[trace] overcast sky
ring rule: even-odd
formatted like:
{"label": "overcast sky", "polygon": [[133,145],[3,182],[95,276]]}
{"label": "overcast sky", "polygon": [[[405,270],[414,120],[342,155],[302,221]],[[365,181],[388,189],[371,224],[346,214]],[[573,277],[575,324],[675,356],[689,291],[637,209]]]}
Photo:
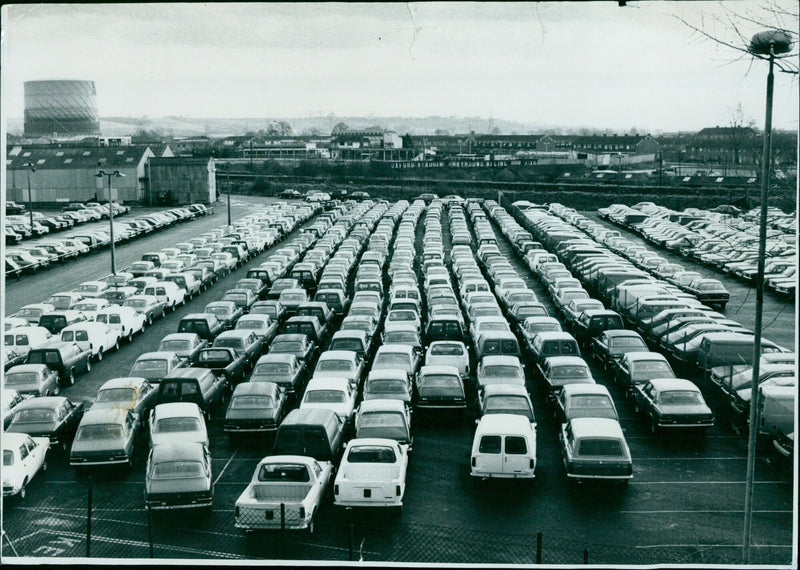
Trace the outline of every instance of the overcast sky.
{"label": "overcast sky", "polygon": [[[99,116],[292,117],[322,115],[429,116],[473,116],[520,121],[537,127],[640,129],[651,131],[693,130],[728,123],[730,110],[740,102],[745,114],[763,128],[767,65],[694,34],[678,17],[728,41],[737,42],[734,32],[714,19],[727,17],[725,10],[756,15],[765,1],[719,2],[630,2],[622,9],[614,2],[580,3],[258,4],[24,5],[3,7],[2,106],[5,117],[23,117],[23,81],[45,79],[84,79],[96,81]],[[774,127],[796,130],[798,126],[798,77],[778,72],[776,76]],[[763,28],[739,19],[746,38]],[[796,13],[796,0],[777,3]]]}

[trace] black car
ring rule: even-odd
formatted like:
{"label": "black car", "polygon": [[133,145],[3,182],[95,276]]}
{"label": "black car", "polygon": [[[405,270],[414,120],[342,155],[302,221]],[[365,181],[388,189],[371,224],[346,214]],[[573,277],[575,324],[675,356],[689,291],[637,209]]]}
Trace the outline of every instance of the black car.
{"label": "black car", "polygon": [[33,437],[49,437],[51,447],[58,447],[61,451],[66,453],[77,429],[84,412],[84,404],[81,402],[77,404],[62,396],[47,396],[27,399],[16,408],[10,426],[5,430],[10,433],[25,433]]}

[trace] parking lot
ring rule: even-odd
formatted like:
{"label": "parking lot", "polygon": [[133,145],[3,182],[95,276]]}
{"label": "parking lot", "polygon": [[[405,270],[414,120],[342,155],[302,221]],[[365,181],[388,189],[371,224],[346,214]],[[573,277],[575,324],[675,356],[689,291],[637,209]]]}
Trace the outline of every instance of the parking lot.
{"label": "parking lot", "polygon": [[[589,563],[615,564],[680,563],[737,563],[741,553],[747,450],[747,437],[718,422],[703,438],[651,434],[609,376],[585,353],[595,381],[610,388],[633,461],[633,478],[627,489],[590,484],[575,486],[567,484],[558,439],[559,427],[531,366],[526,367],[526,382],[537,420],[537,463],[534,481],[502,481],[478,486],[470,475],[469,459],[478,411],[473,390],[468,390],[471,404],[462,418],[413,412],[413,433],[402,516],[334,508],[329,499],[321,506],[315,534],[306,536],[276,531],[254,540],[234,528],[234,503],[251,478],[259,460],[270,453],[270,440],[232,443],[222,429],[224,405],[214,413],[208,425],[214,485],[213,507],[209,516],[195,516],[183,511],[147,514],[143,499],[148,440],[144,429],[138,438],[131,471],[95,473],[91,479],[77,475],[63,456],[52,454],[47,472],[36,477],[24,502],[4,502],[4,556],[85,557],[88,489],[92,489],[91,557],[144,558],[153,557],[218,559],[235,558],[380,561],[533,564],[536,560],[536,534],[543,533],[542,563],[579,564],[587,551]],[[761,449],[756,464],[753,523],[754,560],[773,565],[791,562],[794,499],[792,467],[768,449]],[[224,277],[210,289],[153,324],[136,341],[92,365],[91,372],[60,393],[72,400],[91,403],[105,380],[126,375],[139,354],[156,350],[163,336],[176,331],[180,318],[217,299],[268,256],[267,251]],[[109,273],[108,252],[102,252],[5,285],[5,314],[9,315],[24,305]],[[140,258],[142,253],[168,247],[225,222],[220,213],[117,247],[117,264],[122,267]],[[794,349],[794,303],[769,296],[765,303],[766,338]],[[750,288],[718,275],[732,294],[725,315],[751,328],[755,296]],[[494,223],[499,249],[552,315],[554,311],[545,287],[535,278]],[[233,220],[275,200],[239,197],[232,204]],[[415,247],[418,257],[424,250],[422,215],[417,226]],[[445,250],[451,246],[447,216],[442,217]]]}

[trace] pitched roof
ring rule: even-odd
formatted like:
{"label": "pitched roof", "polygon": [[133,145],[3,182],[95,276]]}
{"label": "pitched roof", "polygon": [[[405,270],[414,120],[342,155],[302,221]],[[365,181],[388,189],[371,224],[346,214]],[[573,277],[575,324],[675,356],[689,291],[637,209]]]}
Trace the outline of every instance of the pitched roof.
{"label": "pitched roof", "polygon": [[135,168],[149,149],[145,147],[134,147],[74,147],[52,148],[30,148],[12,149],[7,156],[7,170],[25,170],[24,163],[32,162],[37,170],[104,168]]}

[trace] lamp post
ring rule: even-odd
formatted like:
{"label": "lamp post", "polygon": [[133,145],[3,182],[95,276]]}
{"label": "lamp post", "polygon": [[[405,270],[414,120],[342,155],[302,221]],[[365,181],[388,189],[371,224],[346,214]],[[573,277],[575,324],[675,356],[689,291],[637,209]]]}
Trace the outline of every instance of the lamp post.
{"label": "lamp post", "polygon": [[28,203],[30,219],[31,232],[33,233],[34,229],[34,223],[32,203],[32,198],[30,176],[31,172],[36,172],[35,165],[31,162],[27,162],[22,166],[26,167],[27,177]]}
{"label": "lamp post", "polygon": [[225,167],[226,177],[226,184],[227,206],[227,225],[230,226],[231,224],[231,209],[230,186],[230,177],[229,179],[230,171],[230,162],[224,163]]}
{"label": "lamp post", "polygon": [[107,177],[108,179],[108,201],[110,230],[111,262],[111,269],[112,275],[116,275],[115,262],[115,251],[114,228],[113,219],[114,221],[113,202],[111,183],[111,178],[116,177],[120,178],[126,176],[118,170],[107,173],[101,169],[97,172],[96,177],[100,178]]}
{"label": "lamp post", "polygon": [[617,194],[619,195],[621,191],[622,161],[623,156],[622,153],[617,153],[618,162],[618,166],[617,189]]}
{"label": "lamp post", "polygon": [[760,372],[764,287],[767,209],[771,155],[771,136],[774,75],[773,70],[775,56],[789,52],[792,46],[791,36],[781,31],[770,30],[755,34],[751,40],[749,51],[752,55],[769,61],[766,91],[766,104],[762,159],[761,198],[758,258],[757,262],[755,326],[750,402],[748,449],[745,497],[745,509],[742,558],[744,564],[749,564],[752,520],[752,507],[758,413],[758,383]]}

